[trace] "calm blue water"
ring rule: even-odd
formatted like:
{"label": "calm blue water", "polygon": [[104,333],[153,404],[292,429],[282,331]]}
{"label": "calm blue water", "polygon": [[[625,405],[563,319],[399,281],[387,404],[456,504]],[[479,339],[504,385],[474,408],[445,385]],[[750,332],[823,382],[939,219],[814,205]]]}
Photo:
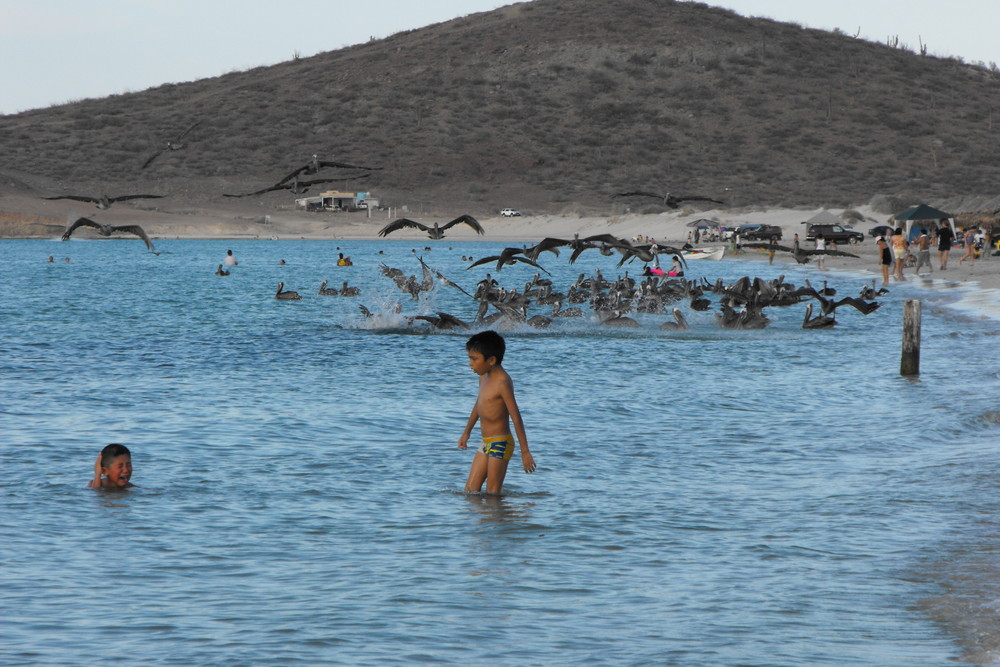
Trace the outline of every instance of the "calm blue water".
{"label": "calm blue water", "polygon": [[[1000,384],[996,322],[957,314],[946,306],[957,293],[900,286],[868,317],[843,309],[835,331],[802,331],[802,306],[769,312],[777,321],[764,331],[721,331],[708,313],[688,313],[691,332],[659,332],[664,316],[645,316],[642,330],[606,330],[590,322],[560,322],[547,332],[509,331],[507,359],[539,471],[526,477],[515,454],[502,499],[467,497],[461,491],[472,455],[455,449],[477,389],[463,351],[466,333],[427,333],[391,314],[397,301],[405,314],[443,310],[471,320],[477,305],[447,286],[414,303],[377,271],[379,261],[417,274],[415,247],[428,263],[471,291],[486,269],[464,270],[463,254],[483,256],[500,244],[422,243],[161,241],[159,257],[144,253],[138,241],[0,241],[0,504],[0,664],[346,665],[738,665],[991,663],[1000,649]],[[137,490],[113,495],[86,489],[96,453],[110,441],[132,448]],[[902,300],[924,299],[922,376],[905,380],[898,375]],[[813,269],[729,260],[691,264],[691,274],[732,280],[742,275],[823,279]],[[594,267],[615,276],[614,259],[585,254],[575,267],[548,255],[543,262],[561,288]],[[316,292],[322,279],[362,287],[360,298],[320,297]],[[535,270],[517,267],[492,272],[508,287],[523,286]],[[229,247],[241,261],[228,278],[212,275]],[[272,297],[279,279],[304,295],[300,302],[279,302]],[[861,279],[827,276],[843,295],[857,295]],[[355,267],[334,267],[338,247],[354,258]],[[358,313],[359,302],[381,315],[376,327]]]}

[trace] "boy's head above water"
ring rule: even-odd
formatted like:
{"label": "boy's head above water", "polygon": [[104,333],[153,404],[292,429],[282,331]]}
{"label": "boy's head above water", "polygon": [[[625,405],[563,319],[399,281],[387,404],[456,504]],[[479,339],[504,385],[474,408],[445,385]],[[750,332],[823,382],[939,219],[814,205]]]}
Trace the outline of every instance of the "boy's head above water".
{"label": "boy's head above water", "polygon": [[496,364],[502,364],[505,351],[505,342],[502,336],[496,332],[491,330],[487,330],[473,335],[467,341],[466,348],[468,352],[476,352],[482,355],[484,360],[488,360],[493,356],[496,360]]}
{"label": "boy's head above water", "polygon": [[103,448],[101,452],[101,471],[105,478],[103,486],[107,488],[121,488],[129,486],[129,482],[132,472],[131,454],[128,448],[124,445],[113,443]]}

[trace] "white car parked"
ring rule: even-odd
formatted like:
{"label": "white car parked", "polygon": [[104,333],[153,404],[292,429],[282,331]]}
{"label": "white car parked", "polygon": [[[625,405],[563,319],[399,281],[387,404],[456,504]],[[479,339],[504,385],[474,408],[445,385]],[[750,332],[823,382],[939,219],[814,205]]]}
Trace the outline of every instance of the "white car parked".
{"label": "white car parked", "polygon": [[500,216],[506,217],[521,216],[521,214],[518,210],[510,208],[505,208],[500,211]]}

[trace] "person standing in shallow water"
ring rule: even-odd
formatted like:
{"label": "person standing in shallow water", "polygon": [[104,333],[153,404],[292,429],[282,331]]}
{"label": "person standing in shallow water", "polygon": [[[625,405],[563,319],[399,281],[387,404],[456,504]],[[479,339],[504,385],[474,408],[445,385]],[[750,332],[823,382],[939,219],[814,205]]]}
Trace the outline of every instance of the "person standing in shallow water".
{"label": "person standing in shallow water", "polygon": [[225,265],[230,266],[234,266],[238,264],[237,260],[233,254],[231,249],[227,251],[227,255],[224,261]]}
{"label": "person standing in shallow water", "polygon": [[500,494],[509,462],[514,450],[514,439],[510,427],[512,422],[519,442],[523,467],[526,473],[535,471],[535,463],[529,450],[524,425],[515,399],[512,379],[501,365],[505,351],[505,342],[502,336],[494,331],[484,331],[470,337],[466,345],[470,368],[479,376],[479,388],[478,395],[465,429],[458,442],[458,449],[466,449],[473,427],[479,421],[483,445],[475,453],[465,488],[465,492],[480,492],[485,481],[487,494]]}
{"label": "person standing in shallow water", "polygon": [[894,276],[897,281],[904,281],[903,270],[905,264],[908,246],[902,227],[897,227],[894,232],[889,241],[892,251],[895,263],[895,267]]}
{"label": "person standing in shallow water", "polygon": [[915,269],[915,275],[919,276],[921,267],[926,264],[929,273],[933,271],[930,258],[930,246],[931,240],[926,229],[922,228],[920,231],[921,233],[917,240],[918,247],[917,262]]}
{"label": "person standing in shallow water", "polygon": [[879,251],[880,263],[883,280],[883,287],[888,286],[889,282],[889,269],[893,260],[892,253],[884,236],[879,236],[876,240]]}

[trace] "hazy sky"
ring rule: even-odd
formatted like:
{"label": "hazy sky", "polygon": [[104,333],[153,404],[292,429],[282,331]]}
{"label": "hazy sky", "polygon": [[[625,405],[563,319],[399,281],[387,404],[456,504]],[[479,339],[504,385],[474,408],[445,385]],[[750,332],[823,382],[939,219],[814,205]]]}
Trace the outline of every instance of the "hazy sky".
{"label": "hazy sky", "polygon": [[[166,82],[183,82],[291,59],[296,53],[303,57],[434,23],[511,4],[502,0],[292,0],[0,0],[0,115],[79,99],[146,89]],[[848,0],[817,2],[807,0],[707,0],[706,4],[726,7],[744,15],[766,17],[824,29],[837,29],[882,43],[890,34],[916,50],[921,38],[933,55],[961,57],[968,62],[1000,62],[1000,47],[992,33],[1000,22],[1000,4],[994,0]]]}

